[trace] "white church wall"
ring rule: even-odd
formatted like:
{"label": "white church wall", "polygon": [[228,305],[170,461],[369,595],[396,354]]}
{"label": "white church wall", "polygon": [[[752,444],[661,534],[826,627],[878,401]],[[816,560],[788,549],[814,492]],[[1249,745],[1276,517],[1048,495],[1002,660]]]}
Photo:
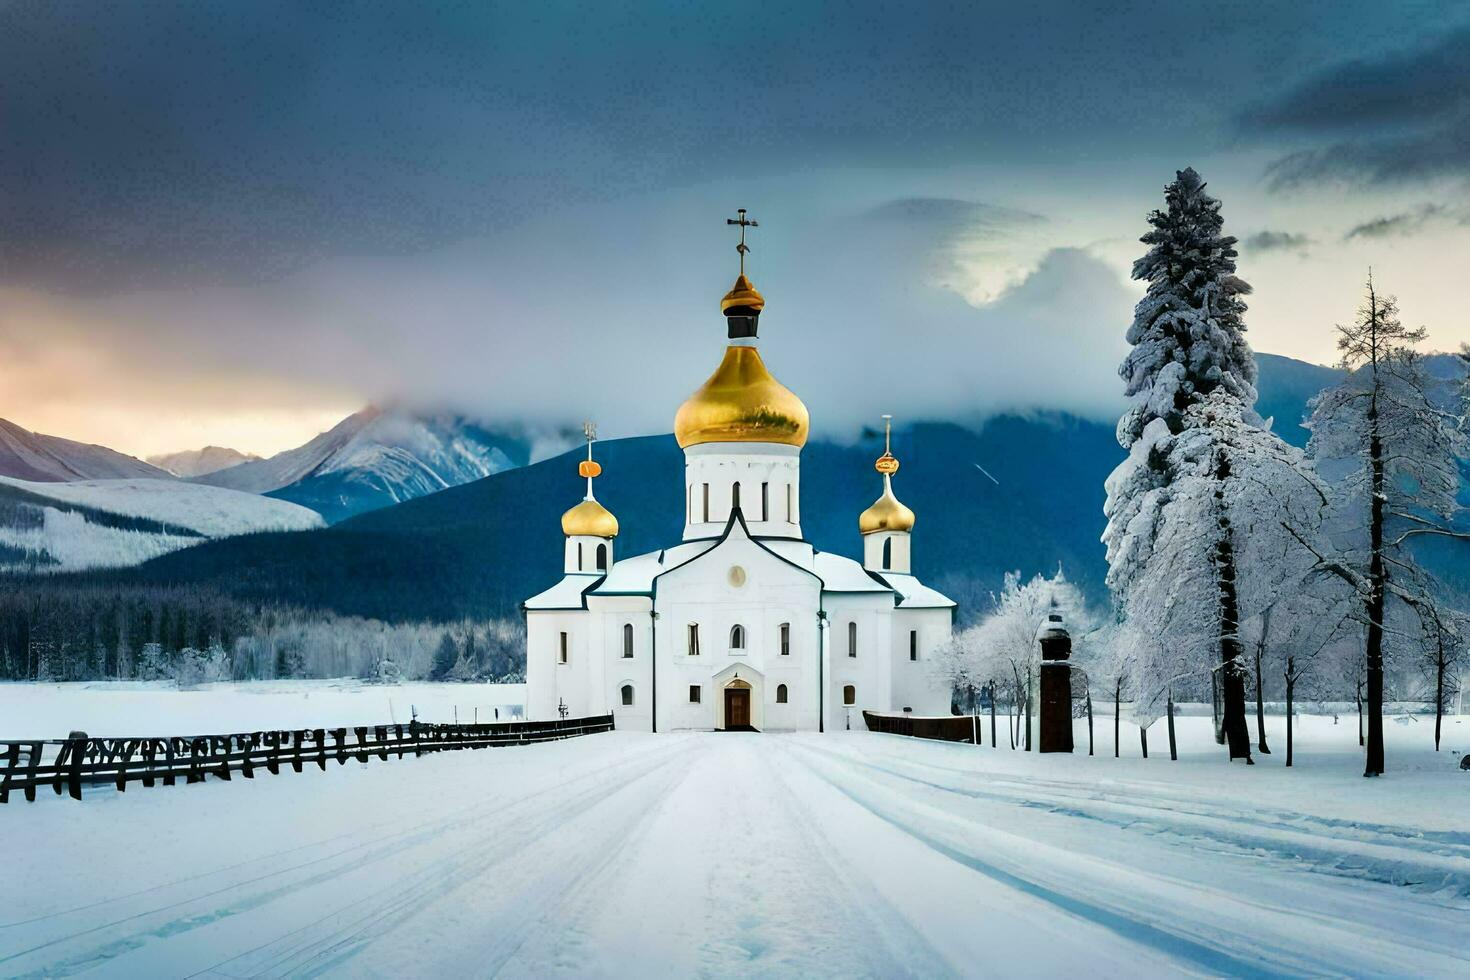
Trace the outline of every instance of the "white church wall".
{"label": "white church wall", "polygon": [[[652,674],[652,633],[651,602],[646,597],[630,596],[599,597],[591,595],[588,599],[589,613],[599,653],[589,661],[590,686],[601,693],[603,701],[614,715],[617,729],[631,731],[650,731],[652,727],[654,690]],[[625,627],[630,627],[632,657],[626,656]],[[632,688],[632,704],[623,704],[623,690],[625,686]]]}
{"label": "white church wall", "polygon": [[[829,730],[865,729],[862,710],[890,711],[892,703],[892,680],[893,596],[886,593],[829,594],[822,597],[829,621],[829,661],[827,726]],[[854,688],[854,704],[845,704],[845,688],[850,685]],[[856,656],[852,655],[850,624],[856,626]]]}
{"label": "white church wall", "polygon": [[[535,721],[559,717],[558,704],[566,703],[569,718],[604,713],[607,706],[601,691],[592,686],[593,649],[600,649],[600,641],[594,645],[590,618],[585,611],[533,610],[527,612],[527,716]],[[567,639],[567,660],[561,663],[561,636],[564,632]]]}
{"label": "white church wall", "polygon": [[[910,559],[911,535],[907,532],[878,531],[864,536],[864,566],[875,571],[888,571],[909,574],[911,565]],[[888,550],[888,562],[884,562],[885,543]]]}
{"label": "white church wall", "polygon": [[[762,443],[712,443],[686,448],[685,502],[686,512],[685,540],[719,536],[728,521],[734,502],[734,486],[739,484],[741,510],[752,535],[800,538],[800,501],[799,448],[791,446]],[[706,485],[709,498],[708,514],[704,506]]]}
{"label": "white church wall", "polygon": [[[816,678],[818,583],[814,577],[779,558],[737,533],[698,559],[658,579],[657,625],[660,730],[717,728],[723,724],[723,686],[741,666],[746,670],[741,679],[752,682],[752,724],[791,728],[816,728]],[[790,654],[780,655],[780,626],[790,624]],[[689,625],[699,626],[699,654],[689,655]],[[731,630],[736,625],[743,627],[745,647],[731,648]],[[788,704],[775,705],[776,684],[788,685]],[[700,703],[690,703],[690,685],[700,685]]]}
{"label": "white church wall", "polygon": [[[950,609],[898,609],[893,616],[892,655],[893,694],[892,711],[898,712],[908,707],[917,715],[944,715],[950,712],[950,693],[936,676],[932,661],[933,654],[952,634],[952,615]],[[912,630],[918,633],[917,660],[910,660]]]}

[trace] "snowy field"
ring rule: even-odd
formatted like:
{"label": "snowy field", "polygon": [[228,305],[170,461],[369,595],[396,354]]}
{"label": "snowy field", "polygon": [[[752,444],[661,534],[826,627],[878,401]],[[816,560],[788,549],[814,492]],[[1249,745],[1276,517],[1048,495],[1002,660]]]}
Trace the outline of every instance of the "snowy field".
{"label": "snowy field", "polygon": [[183,691],[171,682],[0,683],[0,739],[65,738],[72,729],[99,737],[210,734],[259,730],[346,726],[409,721],[413,710],[422,721],[433,722],[506,720],[520,715],[525,700],[523,684],[441,683],[368,684],[347,679],[263,681],[204,685]]}
{"label": "snowy field", "polygon": [[[0,808],[0,863],[8,886],[0,923],[0,975],[212,976],[629,976],[1282,975],[1470,975],[1470,775],[1457,772],[1449,750],[1436,756],[1422,726],[1389,724],[1389,776],[1364,781],[1350,718],[1303,718],[1297,769],[1284,770],[1280,750],[1251,769],[1224,762],[1203,718],[1181,719],[1182,761],[1136,758],[1136,731],[1125,730],[1125,759],[1047,756],[862,733],[807,735],[613,733],[562,742],[149,790],[90,789],[82,803],[49,796]],[[1470,732],[1470,718],[1448,726],[1450,746]]]}

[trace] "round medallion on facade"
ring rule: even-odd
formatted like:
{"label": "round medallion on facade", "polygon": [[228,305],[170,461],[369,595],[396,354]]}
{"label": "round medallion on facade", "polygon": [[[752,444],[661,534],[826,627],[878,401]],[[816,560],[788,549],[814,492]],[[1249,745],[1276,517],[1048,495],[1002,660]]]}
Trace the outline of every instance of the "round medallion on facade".
{"label": "round medallion on facade", "polygon": [[743,586],[747,580],[747,574],[743,567],[738,565],[732,565],[729,570],[727,578],[729,583],[732,587],[739,588]]}

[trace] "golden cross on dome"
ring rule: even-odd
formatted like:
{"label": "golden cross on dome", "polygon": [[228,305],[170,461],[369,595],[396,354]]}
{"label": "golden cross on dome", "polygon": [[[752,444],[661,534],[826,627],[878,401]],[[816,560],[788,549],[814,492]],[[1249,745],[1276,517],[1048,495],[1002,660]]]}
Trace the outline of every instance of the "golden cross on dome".
{"label": "golden cross on dome", "polygon": [[736,248],[740,258],[740,275],[744,276],[744,256],[750,250],[745,241],[746,227],[758,227],[758,221],[747,219],[747,208],[738,208],[738,219],[726,219],[727,225],[740,226],[740,241]]}

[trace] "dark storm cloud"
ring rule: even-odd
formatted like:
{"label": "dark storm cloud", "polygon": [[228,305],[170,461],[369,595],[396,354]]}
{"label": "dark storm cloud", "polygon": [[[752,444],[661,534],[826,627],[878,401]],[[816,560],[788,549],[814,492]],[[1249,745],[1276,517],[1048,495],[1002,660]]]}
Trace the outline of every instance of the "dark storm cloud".
{"label": "dark storm cloud", "polygon": [[1384,185],[1433,177],[1470,175],[1470,24],[1424,38],[1419,44],[1369,57],[1352,58],[1316,71],[1243,115],[1239,123],[1248,134],[1268,138],[1305,139],[1318,143],[1283,156],[1268,167],[1268,176],[1278,188],[1329,177]]}
{"label": "dark storm cloud", "polygon": [[[1220,76],[1249,79],[1268,66],[1312,60],[1341,47],[1341,23],[1386,18],[1369,0],[1260,5],[1251,17],[1234,16],[1239,5],[1043,0],[1019,6],[760,3],[308,4],[289,2],[47,3],[0,3],[0,272],[7,281],[79,291],[270,280],[331,256],[413,254],[473,235],[507,233],[548,210],[703,182],[859,167],[880,174],[892,168],[977,163],[1015,165],[1127,151],[1130,146],[1205,139],[1221,110]],[[1211,73],[1194,70],[1196,51],[1178,40],[1199,28],[1212,22]],[[1168,79],[1168,113],[1138,111],[1158,101],[1161,79]]]}
{"label": "dark storm cloud", "polygon": [[1242,243],[1247,249],[1260,252],[1275,251],[1305,251],[1313,242],[1310,236],[1300,233],[1270,230],[1264,230],[1246,237]]}
{"label": "dark storm cloud", "polygon": [[1427,204],[1411,210],[1376,218],[1354,226],[1344,236],[1344,240],[1363,239],[1378,239],[1410,236],[1430,226],[1451,223],[1463,225],[1470,223],[1470,215],[1466,211],[1435,204]]}

